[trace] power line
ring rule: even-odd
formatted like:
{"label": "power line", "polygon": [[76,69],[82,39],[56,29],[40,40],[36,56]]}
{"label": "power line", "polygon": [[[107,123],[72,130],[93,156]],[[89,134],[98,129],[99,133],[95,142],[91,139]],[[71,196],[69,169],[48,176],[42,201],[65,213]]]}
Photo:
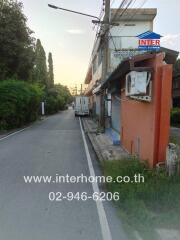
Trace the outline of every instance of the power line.
{"label": "power line", "polygon": [[[114,16],[111,22],[113,22],[116,18],[120,9],[124,7],[126,4],[126,6],[123,10],[119,17],[120,20],[121,18],[125,12],[126,12],[130,5],[134,6],[134,5],[137,0],[129,0],[131,1],[126,0],[122,0],[122,1],[119,7],[116,11]],[[130,16],[130,17],[127,21],[131,20],[135,16],[139,9],[143,7],[143,6],[146,2],[148,0],[144,0],[140,7],[137,10],[134,14]],[[114,44],[115,51],[117,51],[117,47],[112,35],[110,31],[109,32],[110,36],[112,40],[113,46]],[[100,32],[99,28],[97,28],[96,35],[96,37],[94,43],[94,45],[97,40],[99,36],[98,36]],[[115,1],[116,0],[112,0],[111,7],[112,5]],[[106,31],[103,33],[105,34],[108,32]],[[110,26],[111,29],[114,26]],[[124,29],[123,27],[120,32]],[[103,5],[102,8],[103,10]],[[101,12],[100,15],[101,17]],[[101,11],[102,13],[102,10]]]}
{"label": "power line", "polygon": [[[111,21],[113,23],[116,18],[117,15],[120,9],[123,8],[123,9],[123,11],[119,17],[119,20],[127,10],[128,8],[131,4],[133,0],[123,0],[122,1],[118,9],[117,9],[113,18]],[[122,7],[124,7],[124,6],[127,1],[129,1],[125,8]],[[113,26],[112,24],[110,27],[110,30]],[[104,36],[107,32],[106,30],[104,33]]]}
{"label": "power line", "polygon": [[[115,46],[115,51],[117,51],[117,47],[112,35],[113,34],[109,34],[111,35],[111,38],[113,42],[114,48]],[[135,4],[136,0],[133,0],[129,2],[129,4],[130,2],[129,7],[132,2],[132,6]],[[122,13],[121,16],[123,15]],[[133,1],[134,1],[134,2],[133,3]],[[118,10],[119,10],[119,9],[118,8]],[[127,10],[127,9],[126,8],[126,10]]]}
{"label": "power line", "polygon": [[122,1],[117,9],[113,18],[112,21],[113,22],[118,14],[119,10],[120,9],[124,7],[127,1],[128,0],[122,0]]}
{"label": "power line", "polygon": [[119,19],[120,19],[126,11],[133,1],[134,0],[129,0],[129,1],[126,6],[127,7],[123,8],[125,4],[127,1],[128,0],[124,0],[120,5],[120,6],[117,10],[112,20],[112,22],[115,21],[119,11],[122,7],[123,10],[121,14],[120,15],[119,17],[118,15]]}
{"label": "power line", "polygon": [[[128,8],[134,0],[122,0],[122,1],[118,9],[117,9],[113,18],[111,21],[111,22],[115,22],[114,21],[116,18],[120,9],[123,8],[123,10],[119,17],[119,20],[127,10]],[[111,35],[112,42],[113,40],[113,44],[115,47],[115,49],[117,49],[115,43],[115,42],[109,30],[109,34]],[[106,32],[105,30],[104,35],[106,35],[107,31]],[[122,7],[124,7],[127,2],[127,4],[125,8]],[[109,27],[111,28],[110,29],[114,26],[113,25]]]}
{"label": "power line", "polygon": [[[102,4],[99,16],[98,19],[99,17],[100,21],[104,13],[104,5]],[[94,31],[95,27],[97,30],[96,31],[96,35],[97,33],[97,32],[99,29],[99,25],[97,23],[97,28],[96,28],[96,23],[93,28]]]}
{"label": "power line", "polygon": [[[141,4],[139,8],[136,9],[135,13],[130,16],[130,18],[129,18],[124,22],[126,23],[131,20],[133,19],[133,18],[144,5],[147,1],[148,0],[144,0],[142,4]],[[120,31],[119,33],[123,31],[125,27],[125,25]],[[135,2],[134,3],[137,1],[135,0]],[[133,4],[133,5],[134,5],[134,4]]]}
{"label": "power line", "polygon": [[110,31],[109,33],[111,38],[115,49],[116,52],[117,50],[116,44],[112,35]]}
{"label": "power line", "polygon": [[[132,20],[135,15],[136,15],[140,8],[141,9],[142,8],[147,1],[148,0],[144,0],[143,3],[139,6],[140,7],[136,9],[135,14],[134,12],[131,16],[130,14],[130,18],[129,18],[124,22],[126,23],[131,20]],[[123,31],[125,27],[125,25],[119,32],[119,33]],[[135,4],[136,0],[134,0],[133,6]],[[115,51],[117,51],[117,45],[115,48]],[[113,38],[113,36],[111,35],[112,40]],[[114,41],[113,46],[115,44],[116,45]]]}
{"label": "power line", "polygon": [[104,4],[102,4],[99,16],[99,19],[101,19],[103,15],[104,11]]}
{"label": "power line", "polygon": [[[125,12],[127,9],[131,4],[134,0],[122,0],[122,1],[118,9],[117,9],[115,14],[111,22],[113,22],[117,15],[119,11],[119,9],[123,8],[127,2],[127,4],[125,8],[124,7],[122,14],[121,12],[120,19],[121,17]],[[109,29],[105,31],[104,34],[104,36],[107,32],[108,30],[109,32]],[[111,29],[113,26],[110,26]],[[112,1],[114,2],[115,0]],[[104,0],[103,3],[104,5]]]}
{"label": "power line", "polygon": [[[97,26],[96,32],[95,36],[95,39],[93,43],[93,48],[89,63],[89,67],[90,65],[92,60],[92,56],[94,48],[94,46],[98,38],[99,32],[100,32],[100,28],[98,24]],[[100,12],[99,17],[99,19],[101,19],[103,15],[104,12],[105,0],[103,0],[103,1]],[[93,31],[95,29],[94,27]]]}

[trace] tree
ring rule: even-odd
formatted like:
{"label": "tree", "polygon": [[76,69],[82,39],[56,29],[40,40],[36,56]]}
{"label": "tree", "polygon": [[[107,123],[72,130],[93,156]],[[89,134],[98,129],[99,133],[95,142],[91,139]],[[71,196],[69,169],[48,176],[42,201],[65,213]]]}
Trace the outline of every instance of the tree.
{"label": "tree", "polygon": [[72,97],[68,88],[67,87],[60,84],[56,84],[58,85],[54,85],[54,87],[49,89],[47,89],[46,96],[46,113],[48,114],[52,114],[58,112],[60,110],[64,110],[66,107],[68,103],[72,102]]}
{"label": "tree", "polygon": [[48,82],[47,84],[48,77],[47,72],[46,55],[46,54],[42,45],[40,39],[37,39],[35,50],[35,60],[33,74],[33,81],[40,84],[46,86],[47,88]]}
{"label": "tree", "polygon": [[54,77],[53,64],[52,53],[49,53],[48,58],[48,87],[51,88],[54,86]]}
{"label": "tree", "polygon": [[33,67],[33,62],[34,54],[33,50],[34,46],[34,40],[31,36],[32,32],[27,26],[27,20],[25,16],[22,11],[22,7],[23,7],[22,3],[15,0],[0,0],[0,80],[4,80],[8,78],[13,77],[17,78],[21,80],[30,80],[31,75]]}

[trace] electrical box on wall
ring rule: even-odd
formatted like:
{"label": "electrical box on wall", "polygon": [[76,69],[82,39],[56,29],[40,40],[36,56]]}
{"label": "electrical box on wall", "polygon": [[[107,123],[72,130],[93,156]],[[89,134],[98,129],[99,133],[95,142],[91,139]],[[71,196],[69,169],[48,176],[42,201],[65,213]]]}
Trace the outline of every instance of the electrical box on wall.
{"label": "electrical box on wall", "polygon": [[151,76],[151,74],[147,72],[139,72],[133,71],[126,75],[126,96],[131,96],[146,95],[147,91],[147,87],[149,84]]}
{"label": "electrical box on wall", "polygon": [[150,82],[151,78],[151,73],[143,71],[144,72],[140,72],[132,71],[126,75],[126,86],[125,90],[126,96],[128,96],[131,98],[144,101],[151,101],[151,86]]}

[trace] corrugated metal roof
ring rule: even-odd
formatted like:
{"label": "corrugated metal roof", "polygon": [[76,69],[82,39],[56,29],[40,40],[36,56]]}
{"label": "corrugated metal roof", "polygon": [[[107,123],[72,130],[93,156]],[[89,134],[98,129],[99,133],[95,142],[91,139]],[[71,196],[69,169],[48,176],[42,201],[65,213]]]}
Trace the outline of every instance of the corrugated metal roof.
{"label": "corrugated metal roof", "polygon": [[170,64],[174,64],[178,56],[179,52],[170,49],[162,48],[161,48],[159,52],[149,52],[135,56],[131,58],[126,59],[120,63],[117,67],[106,80],[102,83],[101,84],[101,89],[102,89],[110,82],[115,81],[118,79],[119,79],[129,72],[131,69],[131,62],[135,62],[142,61],[149,58],[152,58],[157,54],[161,52],[166,54],[164,59],[166,63]]}

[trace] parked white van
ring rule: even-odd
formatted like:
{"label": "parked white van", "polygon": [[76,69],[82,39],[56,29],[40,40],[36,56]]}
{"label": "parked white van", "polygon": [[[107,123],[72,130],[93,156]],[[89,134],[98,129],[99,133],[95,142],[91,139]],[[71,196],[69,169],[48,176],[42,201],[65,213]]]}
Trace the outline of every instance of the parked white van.
{"label": "parked white van", "polygon": [[82,116],[89,115],[89,98],[85,96],[76,96],[75,99],[75,116]]}

